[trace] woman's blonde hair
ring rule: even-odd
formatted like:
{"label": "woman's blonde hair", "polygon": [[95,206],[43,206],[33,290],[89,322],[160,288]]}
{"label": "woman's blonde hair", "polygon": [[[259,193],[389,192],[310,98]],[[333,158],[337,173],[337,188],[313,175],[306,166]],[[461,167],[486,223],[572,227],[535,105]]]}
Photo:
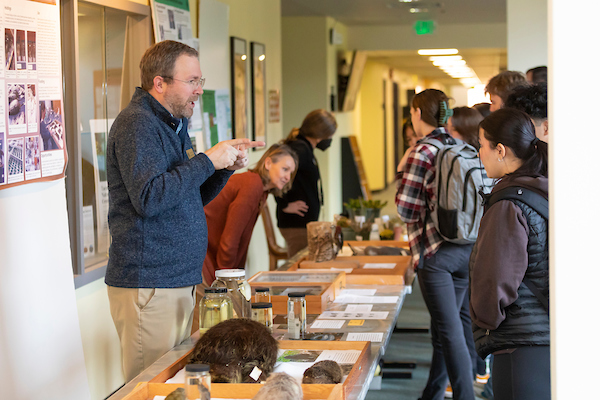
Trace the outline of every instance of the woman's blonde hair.
{"label": "woman's blonde hair", "polygon": [[290,181],[281,190],[276,187],[270,190],[269,193],[273,193],[275,196],[280,197],[285,193],[290,190],[298,169],[298,158],[295,152],[287,145],[278,143],[273,145],[266,151],[253,169],[249,171],[256,173],[260,176],[264,186],[265,186],[271,182],[269,173],[265,167],[266,158],[270,158],[273,163],[277,163],[283,156],[290,156],[293,158],[295,166],[290,178]]}
{"label": "woman's blonde hair", "polygon": [[332,113],[323,109],[318,109],[310,112],[304,119],[300,128],[294,128],[287,137],[284,142],[286,143],[295,139],[297,135],[301,133],[303,136],[318,139],[326,139],[332,136],[335,132],[337,128],[337,123],[335,118]]}

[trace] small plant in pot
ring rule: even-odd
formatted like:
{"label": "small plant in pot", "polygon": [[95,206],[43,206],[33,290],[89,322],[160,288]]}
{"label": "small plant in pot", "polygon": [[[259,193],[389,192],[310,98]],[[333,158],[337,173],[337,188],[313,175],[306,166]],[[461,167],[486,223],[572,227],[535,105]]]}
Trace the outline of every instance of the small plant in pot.
{"label": "small plant in pot", "polygon": [[362,199],[358,198],[360,199],[349,199],[348,202],[344,202],[343,204],[347,211],[349,216],[350,221],[354,221],[355,220],[355,216],[359,215],[363,215],[362,212]]}
{"label": "small plant in pot", "polygon": [[370,222],[374,221],[374,219],[380,217],[381,209],[385,207],[388,202],[386,201],[382,203],[380,200],[362,200],[361,203],[362,208],[364,211],[364,215],[366,216],[366,220]]}

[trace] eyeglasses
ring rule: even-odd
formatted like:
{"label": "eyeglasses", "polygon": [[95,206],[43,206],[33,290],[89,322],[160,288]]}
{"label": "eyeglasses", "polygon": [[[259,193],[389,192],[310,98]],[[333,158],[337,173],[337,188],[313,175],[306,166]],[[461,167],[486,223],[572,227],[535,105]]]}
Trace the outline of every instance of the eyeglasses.
{"label": "eyeglasses", "polygon": [[167,76],[162,77],[168,79],[170,79],[182,82],[187,84],[193,88],[194,90],[198,88],[199,87],[204,87],[204,86],[206,79],[205,77],[199,79],[189,80],[182,80]]}

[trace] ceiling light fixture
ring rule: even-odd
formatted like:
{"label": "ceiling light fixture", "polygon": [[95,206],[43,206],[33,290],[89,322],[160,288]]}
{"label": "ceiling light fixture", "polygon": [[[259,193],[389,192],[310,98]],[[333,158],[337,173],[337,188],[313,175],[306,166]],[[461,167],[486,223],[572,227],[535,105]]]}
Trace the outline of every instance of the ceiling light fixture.
{"label": "ceiling light fixture", "polygon": [[454,55],[458,54],[458,50],[456,49],[420,49],[419,51],[418,49],[418,54],[424,56],[433,56],[450,55]]}
{"label": "ceiling light fixture", "polygon": [[425,13],[429,12],[429,9],[427,8],[422,8],[414,7],[409,9],[410,13],[416,14],[417,13]]}

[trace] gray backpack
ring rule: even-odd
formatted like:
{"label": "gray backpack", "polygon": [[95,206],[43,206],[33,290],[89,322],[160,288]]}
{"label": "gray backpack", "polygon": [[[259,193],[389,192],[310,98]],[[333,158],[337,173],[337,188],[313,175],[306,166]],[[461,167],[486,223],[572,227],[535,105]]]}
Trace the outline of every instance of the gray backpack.
{"label": "gray backpack", "polygon": [[453,139],[454,143],[446,144],[435,138],[426,138],[419,142],[431,145],[437,148],[438,152],[435,158],[436,175],[435,179],[437,191],[436,198],[431,216],[437,230],[444,240],[452,243],[461,244],[474,243],[477,237],[481,219],[483,215],[483,205],[478,193],[481,189],[485,193],[490,193],[494,181],[488,177],[479,159],[477,150],[472,146],[458,139]]}

